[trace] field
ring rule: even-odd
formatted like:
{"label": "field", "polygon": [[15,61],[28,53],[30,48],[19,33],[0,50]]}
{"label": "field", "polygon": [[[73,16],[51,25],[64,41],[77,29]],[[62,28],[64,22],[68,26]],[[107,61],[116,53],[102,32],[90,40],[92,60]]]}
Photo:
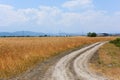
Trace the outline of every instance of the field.
{"label": "field", "polygon": [[73,48],[78,47],[82,47],[80,46],[91,44],[100,41],[112,40],[114,38],[108,37],[99,37],[95,38],[83,37],[44,37],[38,38],[40,37],[32,38],[34,37],[27,38],[23,37],[19,38],[15,37],[17,38],[0,38],[0,78],[7,78],[12,76],[17,75],[27,70],[31,67],[38,63],[39,62],[45,61],[47,59],[59,54],[64,51],[66,51]]}
{"label": "field", "polygon": [[91,65],[92,69],[92,70],[96,71],[104,75],[105,75],[113,80],[120,80],[120,47],[118,47],[115,45],[111,43],[108,43],[106,44],[100,48],[98,52],[98,57],[96,61],[95,59]]}

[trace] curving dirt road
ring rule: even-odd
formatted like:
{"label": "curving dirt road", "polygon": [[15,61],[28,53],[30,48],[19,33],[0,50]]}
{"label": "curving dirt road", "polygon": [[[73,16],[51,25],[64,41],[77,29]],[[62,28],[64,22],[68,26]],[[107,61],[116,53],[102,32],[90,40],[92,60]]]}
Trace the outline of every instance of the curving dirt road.
{"label": "curving dirt road", "polygon": [[100,42],[93,44],[89,46],[73,52],[67,55],[62,58],[54,65],[50,68],[44,76],[47,76],[44,78],[40,80],[108,80],[108,79],[102,76],[98,75],[94,73],[89,70],[88,63],[90,59],[93,55],[98,49],[98,48],[104,44],[106,43],[104,42]]}
{"label": "curving dirt road", "polygon": [[[78,50],[67,52],[66,54],[66,52],[60,55],[41,64],[39,64],[34,68],[29,70],[23,74],[22,74],[19,76],[18,77],[9,79],[10,80],[108,80],[108,79],[89,70],[89,62],[94,53],[99,49],[99,47],[106,43],[107,42],[97,42],[99,43],[95,43],[89,46],[85,47],[81,49],[76,49]],[[5,79],[0,79],[1,80],[7,80]]]}

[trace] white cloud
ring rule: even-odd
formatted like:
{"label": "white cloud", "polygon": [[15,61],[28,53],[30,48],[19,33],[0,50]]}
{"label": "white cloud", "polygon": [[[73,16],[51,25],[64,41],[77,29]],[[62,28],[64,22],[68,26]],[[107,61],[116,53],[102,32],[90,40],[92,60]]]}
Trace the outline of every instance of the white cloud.
{"label": "white cloud", "polygon": [[61,14],[62,13],[60,9],[56,7],[42,6],[41,6],[39,11],[36,16],[37,16],[37,24],[41,25],[45,25],[49,26],[51,24],[53,26],[57,25]]}
{"label": "white cloud", "polygon": [[[15,9],[14,7],[7,5],[0,5],[0,26],[10,26],[14,25],[16,26],[20,26],[22,25],[24,27],[29,26],[30,29],[32,25],[32,27],[31,31],[33,29],[33,25],[37,30],[42,29],[40,30],[47,29],[52,31],[53,30],[59,30],[59,29],[63,31],[70,32],[68,31],[74,32],[78,32],[82,29],[84,29],[84,31],[103,31],[103,32],[108,30],[109,31],[115,31],[115,29],[119,27],[120,23],[119,24],[120,17],[120,13],[119,11],[114,13],[110,15],[105,11],[103,11],[97,10],[99,11],[91,10],[87,9],[87,10],[80,12],[68,11],[68,12],[63,10],[60,8],[53,6],[54,7],[48,6],[40,6],[39,8],[35,8],[19,9]],[[90,0],[74,0],[67,2],[64,5],[68,3],[74,6],[68,6],[69,7],[75,7],[75,6],[80,4],[80,6],[84,6],[91,5],[92,3]],[[78,3],[76,3],[76,1],[80,2]],[[74,5],[73,4],[74,2]]]}
{"label": "white cloud", "polygon": [[11,6],[7,5],[0,5],[0,26],[9,26],[16,23],[17,24],[18,23],[22,23],[26,21],[27,20],[25,16],[21,14]]}
{"label": "white cloud", "polygon": [[61,18],[60,23],[62,26],[70,28],[70,27],[75,26],[80,24],[80,22],[81,14],[72,12],[71,13],[67,12],[66,13],[62,13],[62,14]]}
{"label": "white cloud", "polygon": [[2,10],[7,9],[13,9],[13,7],[9,5],[0,4],[0,9],[4,9]]}
{"label": "white cloud", "polygon": [[115,15],[119,15],[120,17],[120,11],[116,12],[115,11]]}
{"label": "white cloud", "polygon": [[70,0],[66,2],[65,2],[62,6],[71,10],[78,9],[88,9],[93,8],[94,5],[93,4],[92,0]]}

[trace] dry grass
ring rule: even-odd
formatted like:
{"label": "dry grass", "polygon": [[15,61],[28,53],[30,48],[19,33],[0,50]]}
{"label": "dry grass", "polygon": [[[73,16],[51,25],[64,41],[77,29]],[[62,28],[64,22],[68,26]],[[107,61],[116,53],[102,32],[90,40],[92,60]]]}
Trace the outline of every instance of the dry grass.
{"label": "dry grass", "polygon": [[6,78],[11,76],[16,75],[22,72],[27,70],[28,69],[32,66],[39,62],[43,61],[58,54],[63,51],[80,46],[87,44],[89,44],[100,41],[109,40],[114,39],[109,37],[105,38],[96,38],[80,37],[67,37],[69,38],[61,37],[52,37],[40,38],[36,38],[30,37],[32,38],[0,38],[0,78]]}
{"label": "dry grass", "polygon": [[120,48],[115,46],[116,45],[112,44],[108,43],[109,44],[106,44],[100,48],[99,53],[99,59],[95,61],[92,65],[93,69],[96,70],[96,71],[101,73],[107,76],[108,77],[109,77],[113,80],[120,80]]}

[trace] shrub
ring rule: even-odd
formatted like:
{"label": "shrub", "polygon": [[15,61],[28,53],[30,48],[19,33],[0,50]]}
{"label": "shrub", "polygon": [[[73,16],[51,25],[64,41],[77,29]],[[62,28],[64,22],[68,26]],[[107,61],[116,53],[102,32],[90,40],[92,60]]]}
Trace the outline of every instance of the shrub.
{"label": "shrub", "polygon": [[87,35],[89,37],[96,37],[97,35],[95,32],[91,33],[90,31]]}
{"label": "shrub", "polygon": [[120,38],[118,38],[109,42],[113,44],[114,44],[118,47],[120,47]]}

